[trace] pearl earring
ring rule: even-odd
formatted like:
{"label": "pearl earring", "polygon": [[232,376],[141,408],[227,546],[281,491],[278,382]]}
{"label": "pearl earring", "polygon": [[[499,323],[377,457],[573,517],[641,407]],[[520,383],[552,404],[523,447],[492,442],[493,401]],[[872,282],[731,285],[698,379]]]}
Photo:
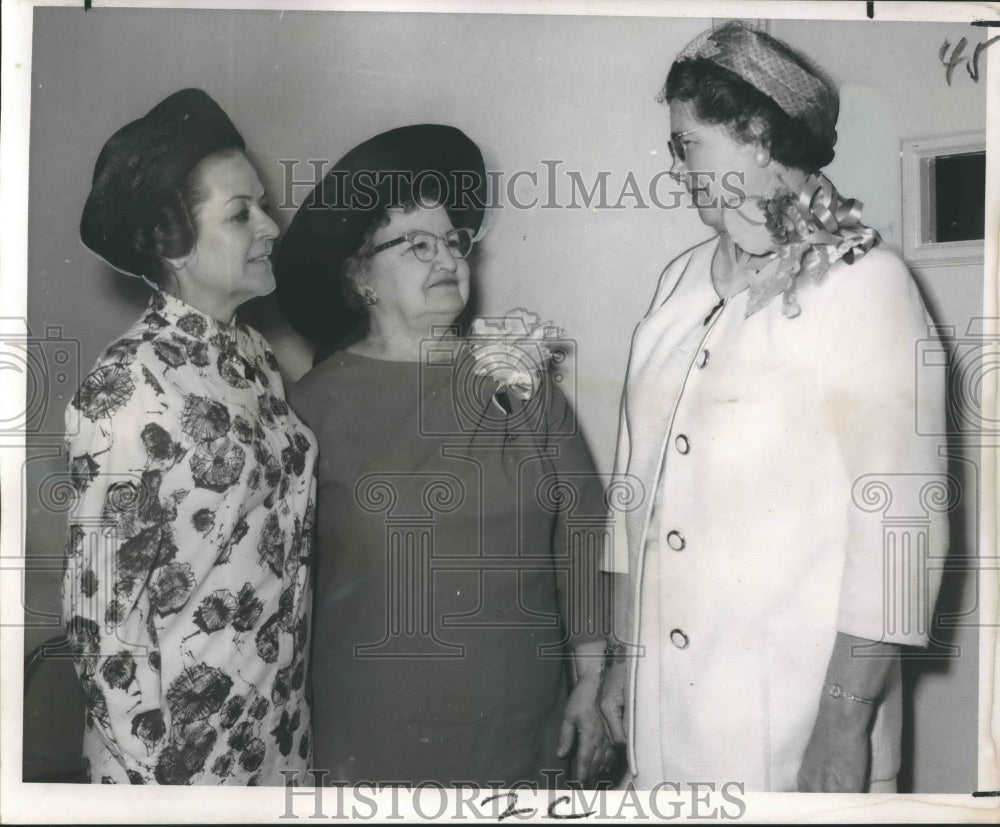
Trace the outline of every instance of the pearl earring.
{"label": "pearl earring", "polygon": [[369,286],[365,286],[362,291],[362,296],[366,304],[371,305],[376,305],[378,302],[378,298],[377,294],[373,288]]}

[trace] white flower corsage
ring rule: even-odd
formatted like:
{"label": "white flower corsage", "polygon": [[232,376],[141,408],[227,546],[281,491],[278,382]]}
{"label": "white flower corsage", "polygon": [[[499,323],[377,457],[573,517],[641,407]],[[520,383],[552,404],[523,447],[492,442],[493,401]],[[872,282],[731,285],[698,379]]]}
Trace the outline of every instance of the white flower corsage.
{"label": "white flower corsage", "polygon": [[517,308],[508,312],[502,317],[478,317],[471,323],[469,348],[476,361],[472,372],[492,379],[511,395],[523,401],[530,400],[540,387],[541,375],[547,368],[553,354],[553,346],[563,335],[563,331],[551,321],[542,322],[540,316],[523,308]]}

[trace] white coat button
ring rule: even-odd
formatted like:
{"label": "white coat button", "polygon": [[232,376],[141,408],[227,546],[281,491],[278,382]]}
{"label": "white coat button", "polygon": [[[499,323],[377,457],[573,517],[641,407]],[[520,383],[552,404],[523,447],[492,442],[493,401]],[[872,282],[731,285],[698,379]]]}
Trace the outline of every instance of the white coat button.
{"label": "white coat button", "polygon": [[673,645],[679,649],[683,649],[687,648],[689,641],[688,636],[680,629],[674,628],[670,633],[670,639]]}
{"label": "white coat button", "polygon": [[679,551],[684,550],[686,543],[684,537],[681,533],[675,530],[671,530],[666,537],[667,544],[672,550]]}
{"label": "white coat button", "polygon": [[697,362],[697,367],[701,369],[705,368],[708,362],[710,353],[708,349],[703,349],[699,355]]}
{"label": "white coat button", "polygon": [[690,450],[690,441],[686,435],[680,433],[675,440],[676,450],[681,454],[687,454]]}

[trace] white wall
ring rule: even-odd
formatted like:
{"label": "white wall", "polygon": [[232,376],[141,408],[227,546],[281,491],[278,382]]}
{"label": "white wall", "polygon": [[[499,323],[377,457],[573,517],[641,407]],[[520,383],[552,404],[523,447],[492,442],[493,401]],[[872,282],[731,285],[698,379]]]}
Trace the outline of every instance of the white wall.
{"label": "white wall", "polygon": [[[606,169],[610,201],[615,202],[630,170],[642,187],[669,165],[667,110],[653,101],[673,57],[709,20],[264,12],[194,12],[66,8],[37,10],[34,32],[29,276],[29,310],[34,330],[61,324],[64,334],[79,339],[84,366],[141,311],[146,291],[97,262],[78,242],[77,227],[97,152],[110,133],[177,88],[201,85],[220,102],[243,133],[270,191],[282,192],[282,158],[334,160],[359,141],[387,128],[419,121],[458,125],[482,146],[496,170],[545,172],[542,160],[560,160],[558,199],[569,202],[566,170],[577,170],[588,183]],[[578,407],[602,472],[612,468],[618,402],[632,328],[648,304],[660,270],[675,255],[708,235],[692,209],[640,209],[628,198],[625,209],[502,209],[480,250],[477,272],[482,313],[495,314],[523,305],[562,325],[577,342]],[[942,39],[968,35],[968,27],[873,23],[776,22],[772,32],[807,50],[846,87],[840,149],[832,173],[842,193],[866,200],[869,219],[893,241],[898,238],[898,138],[982,125],[985,92],[962,76],[948,90],[936,53]],[[974,785],[974,731],[948,698],[975,699],[976,678],[967,661],[940,676],[941,692],[920,696],[920,733],[950,730],[957,738],[921,752],[914,775],[925,789],[968,790]],[[44,477],[60,467],[59,456],[36,445],[26,471],[29,550],[35,554],[59,554],[65,517],[41,506],[36,493]],[[947,316],[958,320],[982,305],[981,290],[974,281],[925,284]],[[31,606],[52,611],[58,606],[58,578],[50,574],[29,581]],[[52,394],[47,429],[56,434],[70,389]],[[28,631],[28,646],[54,632],[44,628]],[[666,180],[658,191],[665,200],[671,188]],[[288,209],[278,219],[286,227],[293,211]]]}

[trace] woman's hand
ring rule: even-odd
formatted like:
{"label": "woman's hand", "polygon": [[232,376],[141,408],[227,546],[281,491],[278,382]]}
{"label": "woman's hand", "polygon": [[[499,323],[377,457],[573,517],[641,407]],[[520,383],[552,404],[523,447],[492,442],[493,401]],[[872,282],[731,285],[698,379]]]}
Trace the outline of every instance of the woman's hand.
{"label": "woman's hand", "polygon": [[[869,716],[863,711],[850,710],[848,715],[838,714],[841,710],[831,709],[824,703],[821,707],[805,752],[798,776],[798,792],[865,792],[870,759]],[[841,704],[854,702],[840,700]]]}
{"label": "woman's hand", "polygon": [[614,757],[613,748],[606,734],[597,702],[600,683],[599,679],[585,678],[577,682],[567,701],[560,733],[557,755],[562,758],[568,754],[576,740],[576,757],[574,770],[575,780],[584,781],[597,775],[607,769]]}
{"label": "woman's hand", "polygon": [[612,743],[616,745],[624,745],[627,741],[624,724],[625,690],[627,675],[627,661],[623,658],[616,658],[604,673],[601,689],[600,708],[607,733]]}
{"label": "woman's hand", "polygon": [[[869,734],[877,700],[882,694],[891,670],[898,665],[898,646],[838,633],[831,656],[816,718],[798,775],[798,791],[803,792],[864,792],[867,787],[871,751]],[[832,684],[842,686],[840,691],[830,692]]]}
{"label": "woman's hand", "polygon": [[606,734],[597,702],[601,684],[601,665],[603,658],[604,642],[580,645],[574,652],[578,679],[567,701],[561,726],[557,754],[560,758],[566,757],[576,742],[576,757],[574,771],[576,780],[584,781],[606,770],[614,758],[614,750]]}

